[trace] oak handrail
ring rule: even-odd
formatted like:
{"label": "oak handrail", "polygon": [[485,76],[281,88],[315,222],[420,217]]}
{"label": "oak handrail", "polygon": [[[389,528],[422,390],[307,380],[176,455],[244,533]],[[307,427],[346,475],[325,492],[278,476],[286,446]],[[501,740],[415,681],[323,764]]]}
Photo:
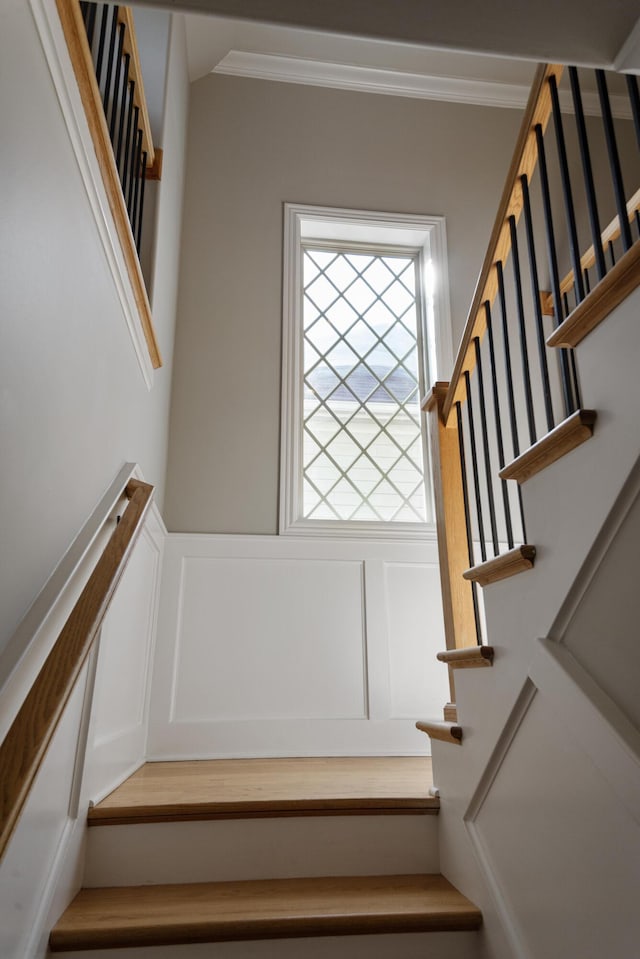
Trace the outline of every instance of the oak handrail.
{"label": "oak handrail", "polygon": [[92,140],[105,189],[142,326],[152,365],[156,369],[162,366],[162,360],[153,324],[151,310],[120,181],[88,41],[78,0],[56,0],[56,4]]}
{"label": "oak handrail", "polygon": [[548,81],[553,75],[559,83],[564,68],[560,65],[541,63],[536,72],[488,247],[476,287],[442,411],[444,422],[448,424],[451,411],[456,401],[462,399],[465,371],[471,372],[475,366],[474,338],[483,338],[486,328],[486,316],[483,304],[487,301],[492,304],[497,294],[498,286],[496,262],[506,260],[511,247],[510,233],[508,220],[513,214],[518,222],[523,206],[521,176],[526,175],[530,179],[537,163],[537,153],[535,127],[540,124],[544,133],[552,111],[551,98]]}
{"label": "oak handrail", "polygon": [[0,747],[0,858],[4,854],[37,773],[75,683],[98,632],[143,524],[153,493],[153,486],[131,478],[125,489],[129,502],[54,645],[41,668]]}

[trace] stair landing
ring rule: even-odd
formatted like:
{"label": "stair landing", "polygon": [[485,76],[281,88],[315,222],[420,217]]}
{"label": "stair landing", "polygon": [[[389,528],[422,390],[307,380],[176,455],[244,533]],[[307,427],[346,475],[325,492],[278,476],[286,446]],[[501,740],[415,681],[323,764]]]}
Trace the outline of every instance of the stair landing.
{"label": "stair landing", "polygon": [[430,757],[362,757],[226,760],[146,763],[100,803],[89,810],[89,826],[150,822],[285,816],[389,814],[438,814],[439,800],[428,795],[432,780]]}

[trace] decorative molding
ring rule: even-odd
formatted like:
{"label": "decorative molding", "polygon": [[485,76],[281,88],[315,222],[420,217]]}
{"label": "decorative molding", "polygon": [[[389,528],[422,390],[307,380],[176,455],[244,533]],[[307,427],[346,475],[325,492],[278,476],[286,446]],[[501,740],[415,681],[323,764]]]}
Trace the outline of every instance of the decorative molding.
{"label": "decorative molding", "polygon": [[475,822],[503,763],[514,739],[537,693],[537,689],[532,681],[527,677],[520,691],[485,767],[474,790],[467,809],[464,815],[464,820],[466,824]]}
{"label": "decorative molding", "polygon": [[463,818],[465,828],[470,839],[476,859],[486,881],[500,918],[513,955],[521,959],[534,959],[526,945],[514,914],[498,877],[498,873],[477,824],[477,818],[524,719],[538,691],[533,682],[527,677],[522,687],[484,769],[481,774]]}
{"label": "decorative molding", "polygon": [[[232,50],[217,64],[212,73],[370,93],[466,104],[523,110],[528,102],[529,86],[468,78],[436,76],[269,54]],[[627,119],[631,118],[630,106],[625,96],[612,96],[611,100],[614,116]],[[600,115],[597,93],[585,92],[583,96],[583,106],[586,115]],[[572,113],[573,109],[570,91],[560,91],[562,112]]]}
{"label": "decorative molding", "polygon": [[565,646],[548,639],[540,639],[529,672],[530,677],[541,693],[550,701],[554,714],[587,756],[638,825],[640,825],[640,732],[602,688],[582,666]]}
{"label": "decorative molding", "polygon": [[640,496],[640,459],[638,459],[604,522],[559,611],[549,631],[549,639],[560,641],[565,635],[574,617],[623,525]]}
{"label": "decorative molding", "polygon": [[111,212],[95,150],[62,28],[55,5],[43,0],[29,0],[37,30],[81,178],[90,206],[142,375],[148,390],[152,388],[154,371],[136,299],[123,254],[115,222]]}
{"label": "decorative molding", "polygon": [[[166,541],[160,597],[160,611],[150,723],[149,759],[199,759],[253,756],[300,755],[388,755],[429,754],[429,741],[415,732],[414,719],[419,714],[411,704],[424,696],[425,715],[434,714],[446,696],[446,674],[442,671],[425,693],[422,667],[410,675],[408,689],[403,675],[393,674],[393,652],[399,658],[406,645],[424,644],[424,669],[443,643],[436,603],[430,604],[423,591],[414,605],[426,609],[426,620],[416,619],[413,602],[407,613],[405,591],[412,590],[417,572],[409,568],[410,580],[405,580],[404,567],[426,567],[428,597],[437,592],[437,547],[432,543],[269,536],[170,533]],[[254,644],[247,651],[269,649],[269,664],[253,670],[253,678],[232,694],[250,697],[255,689],[253,719],[231,714],[221,702],[207,705],[206,690],[190,702],[185,698],[193,688],[180,683],[179,673],[204,666],[193,650],[199,646],[198,625],[207,606],[208,576],[230,575],[233,588],[242,597],[242,582],[247,583],[245,562],[254,570],[250,576],[273,575],[280,618],[270,615],[275,603],[264,597],[249,619],[257,624]],[[325,621],[326,583],[337,585],[353,624],[345,631],[351,664],[343,691],[332,698],[337,708],[334,717],[309,717],[316,710],[304,691],[296,695],[295,706],[284,715],[276,700],[264,711],[262,689],[287,670],[292,648],[313,649],[309,643],[297,643],[296,637],[304,625],[303,614],[282,616],[283,583],[292,562],[303,565],[301,584],[308,584],[307,608],[317,608]],[[207,618],[203,627],[212,637],[203,675],[215,670],[218,653],[227,643],[234,601]],[[344,656],[329,649],[311,654],[320,659],[312,682],[321,683],[321,676],[334,674]],[[396,615],[401,612],[417,624],[408,637]],[[363,627],[365,645],[358,662],[355,650]],[[355,577],[352,564],[359,564],[364,576]],[[391,590],[385,580],[385,573],[394,573]],[[346,570],[349,582],[343,586],[341,569]],[[338,573],[322,568],[338,564]],[[340,622],[332,613],[327,621]],[[361,621],[353,612],[362,609]],[[192,571],[198,578],[188,583]]]}

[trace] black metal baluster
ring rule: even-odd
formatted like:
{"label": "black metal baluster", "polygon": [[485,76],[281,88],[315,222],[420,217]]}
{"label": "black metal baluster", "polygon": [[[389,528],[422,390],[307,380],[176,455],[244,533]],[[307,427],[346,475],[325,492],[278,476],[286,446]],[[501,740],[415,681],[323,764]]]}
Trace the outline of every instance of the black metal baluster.
{"label": "black metal baluster", "polygon": [[89,47],[92,48],[93,42],[97,9],[97,4],[93,3],[87,3],[88,10],[86,24],[86,29]]}
{"label": "black metal baluster", "polygon": [[634,214],[635,221],[639,236],[640,238],[640,213],[637,209]]}
{"label": "black metal baluster", "polygon": [[135,158],[137,150],[137,146],[139,130],[138,128],[139,110],[139,106],[134,106],[133,113],[131,144],[129,164],[129,173],[126,188],[126,207],[130,212],[133,193],[133,186],[136,173],[135,166]]}
{"label": "black metal baluster", "polygon": [[108,4],[103,4],[99,39],[96,66],[96,78],[99,89],[100,87],[106,35],[107,24],[107,20],[109,9]]}
{"label": "black metal baluster", "polygon": [[601,232],[590,153],[577,68],[569,66],[569,73],[576,120],[580,153],[583,170],[587,200],[587,207],[595,256],[595,262],[598,280],[602,279],[606,272],[606,267],[602,243]]}
{"label": "black metal baluster", "polygon": [[[456,409],[459,445],[463,497],[467,543],[469,563],[469,567],[473,567],[475,563],[471,525],[469,499],[468,494],[466,460],[464,445],[463,423],[460,400],[455,403]],[[476,632],[479,644],[481,641],[480,621],[476,591],[476,583],[472,581],[472,594]]]}
{"label": "black metal baluster", "polygon": [[103,106],[106,119],[108,115],[108,110],[111,88],[111,84],[113,71],[115,48],[118,29],[118,6],[112,7],[112,19],[108,52],[107,59],[107,67],[104,91],[103,94]]}
{"label": "black metal baluster", "polygon": [[122,115],[124,105],[121,101],[121,81],[124,65],[122,56],[123,52],[124,35],[125,29],[124,24],[120,22],[119,27],[118,46],[116,58],[116,64],[110,124],[110,139],[115,153],[115,136],[116,120],[119,109]]}
{"label": "black metal baluster", "polygon": [[614,190],[614,194],[620,225],[620,230],[623,242],[623,248],[625,252],[631,247],[632,243],[631,233],[626,206],[626,201],[621,168],[608,92],[606,78],[603,70],[595,70],[606,141]]}
{"label": "black metal baluster", "polygon": [[553,119],[560,168],[563,196],[568,227],[571,259],[573,269],[576,294],[576,303],[581,302],[584,297],[584,289],[582,279],[579,247],[575,214],[570,179],[567,155],[556,79],[552,75],[548,80],[551,94]]}
{"label": "black metal baluster", "polygon": [[635,132],[638,146],[640,149],[640,93],[639,93],[637,77],[632,74],[626,74],[626,80],[631,106]]}
{"label": "black metal baluster", "polygon": [[[503,268],[502,261],[497,261],[495,265],[497,273],[499,298],[501,311],[503,340],[505,359],[505,368],[513,453],[514,459],[520,455],[519,442],[515,404],[509,336]],[[518,494],[523,540],[526,543],[524,513],[521,488],[518,484]]]}
{"label": "black metal baluster", "polygon": [[614,267],[616,262],[614,245],[611,239],[608,244],[608,250],[611,262],[611,266]]}
{"label": "black metal baluster", "polygon": [[518,247],[517,230],[515,216],[511,215],[509,219],[509,224],[511,240],[511,248],[516,297],[517,312],[519,324],[521,355],[525,401],[530,440],[531,446],[535,443],[537,438],[531,386],[531,381],[528,354],[527,337],[522,288],[520,264]]}
{"label": "black metal baluster", "polygon": [[121,174],[121,183],[122,181],[122,160],[123,156],[122,152],[124,127],[124,120],[127,104],[131,105],[133,98],[128,99],[127,95],[129,90],[129,77],[130,55],[126,54],[123,61],[124,79],[121,101],[119,127],[118,131],[117,146],[115,151],[116,165]]}
{"label": "black metal baluster", "polygon": [[135,131],[133,123],[134,101],[135,81],[130,80],[129,85],[129,104],[127,122],[127,129],[125,142],[124,159],[124,169],[122,177],[123,196],[126,196],[126,186],[128,181],[129,167],[131,155],[131,141],[135,139]]}
{"label": "black metal baluster", "polygon": [[[542,126],[537,124],[535,129],[542,193],[548,258],[551,275],[551,281],[554,304],[555,322],[557,327],[564,319],[561,288],[556,249],[548,173]],[[566,415],[575,412],[574,392],[575,383],[572,384],[569,360],[566,349],[560,350],[561,378]]]}
{"label": "black metal baluster", "polygon": [[585,287],[585,291],[587,295],[590,293],[591,289],[589,274],[588,270],[586,267],[583,272],[584,283]]}
{"label": "black metal baluster", "polygon": [[581,393],[576,362],[575,349],[570,349],[566,351],[568,353],[571,366],[576,404],[576,409],[580,409],[582,406]]}
{"label": "black metal baluster", "polygon": [[142,129],[137,129],[135,152],[130,185],[128,209],[130,222],[133,230],[133,226],[139,186],[142,143]]}
{"label": "black metal baluster", "polygon": [[[499,470],[503,469],[505,465],[499,396],[496,368],[491,308],[489,301],[485,301],[484,305],[487,329],[494,413]],[[508,548],[513,548],[514,544],[510,505],[507,482],[501,479],[501,484]]]}
{"label": "black metal baluster", "polygon": [[476,368],[478,379],[478,394],[484,459],[491,532],[494,556],[498,555],[499,549],[493,486],[493,478],[491,466],[486,411],[483,371],[479,337],[475,336],[474,345],[476,361]]}
{"label": "black metal baluster", "polygon": [[136,247],[139,254],[141,247],[141,241],[143,214],[146,176],[148,157],[147,151],[143,151],[142,158],[141,172],[140,193],[137,217],[136,242]]}
{"label": "black metal baluster", "polygon": [[502,262],[498,261],[495,265],[497,273],[499,299],[501,308],[502,326],[505,360],[505,370],[512,440],[513,457],[517,458],[520,453],[518,432],[513,383],[511,356],[508,327],[503,269]]}
{"label": "black metal baluster", "polygon": [[539,292],[539,284],[537,262],[534,237],[530,196],[527,175],[521,175],[521,181],[523,196],[523,208],[530,270],[531,286],[534,303],[539,359],[542,380],[547,426],[549,431],[554,428],[554,418],[551,394],[543,320]]}
{"label": "black metal baluster", "polygon": [[481,557],[483,562],[487,559],[483,516],[480,487],[479,482],[479,476],[473,407],[469,371],[464,371],[467,406],[467,411],[469,426],[470,446],[472,461],[472,467],[479,533]]}

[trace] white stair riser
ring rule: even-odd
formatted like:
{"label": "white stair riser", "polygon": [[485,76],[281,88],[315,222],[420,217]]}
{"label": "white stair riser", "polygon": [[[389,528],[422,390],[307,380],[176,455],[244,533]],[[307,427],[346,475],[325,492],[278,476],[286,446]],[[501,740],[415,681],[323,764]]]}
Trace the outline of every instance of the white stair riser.
{"label": "white stair riser", "polygon": [[93,827],[88,830],[84,886],[107,886],[280,878],[303,876],[432,873],[439,872],[437,817],[424,815],[305,817],[145,824]]}
{"label": "white stair riser", "polygon": [[336,937],[220,943],[93,951],[51,954],[56,959],[428,959],[479,959],[481,954],[479,936],[474,932],[438,932]]}

